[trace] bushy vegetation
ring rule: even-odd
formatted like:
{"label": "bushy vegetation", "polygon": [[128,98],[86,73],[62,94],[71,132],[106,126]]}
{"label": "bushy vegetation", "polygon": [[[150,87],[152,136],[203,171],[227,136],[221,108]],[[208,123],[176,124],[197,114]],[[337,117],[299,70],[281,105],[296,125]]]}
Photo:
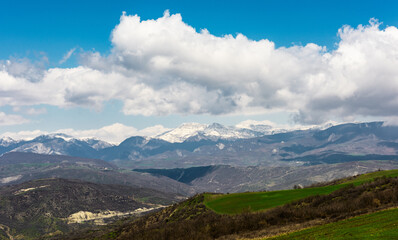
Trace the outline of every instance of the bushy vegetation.
{"label": "bushy vegetation", "polygon": [[[265,235],[274,228],[288,228],[293,225],[302,225],[315,220],[324,223],[336,221],[361,214],[379,210],[398,205],[398,179],[382,177],[357,186],[350,184],[339,189],[329,194],[312,196],[277,207],[272,208],[267,211],[252,212],[248,211],[234,215],[224,214],[218,214],[206,208],[204,203],[205,195],[199,195],[184,202],[131,222],[127,222],[112,230],[112,238],[117,239],[213,239],[217,238],[232,239],[238,237],[256,237]],[[110,238],[108,233],[98,239]]]}
{"label": "bushy vegetation", "polygon": [[[135,188],[127,186],[98,184],[77,180],[55,179],[42,179],[34,180],[16,185],[5,186],[0,189],[0,237],[5,234],[5,230],[1,230],[1,228],[8,229],[11,235],[18,239],[42,239],[48,235],[49,236],[70,232],[87,227],[93,227],[95,221],[90,221],[83,223],[68,224],[67,219],[70,216],[80,211],[86,211],[94,213],[98,213],[104,211],[109,211],[128,212],[140,208],[149,208],[155,205],[150,203],[167,202],[167,195],[150,189]],[[119,217],[116,217],[104,219],[105,222],[113,221]],[[139,201],[144,200],[149,202],[149,204]]]}
{"label": "bushy vegetation", "polygon": [[351,239],[398,239],[398,230],[397,232],[398,225],[397,221],[398,217],[398,208],[386,210],[360,216],[312,228],[273,238],[270,239],[275,240],[287,240],[292,239],[296,240],[303,239],[342,239],[340,240]]}

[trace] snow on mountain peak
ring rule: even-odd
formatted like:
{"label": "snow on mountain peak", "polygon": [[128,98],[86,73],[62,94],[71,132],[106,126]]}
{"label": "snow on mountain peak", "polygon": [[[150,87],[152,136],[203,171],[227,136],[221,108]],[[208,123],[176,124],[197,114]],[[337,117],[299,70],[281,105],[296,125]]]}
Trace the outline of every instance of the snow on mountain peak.
{"label": "snow on mountain peak", "polygon": [[156,138],[164,140],[170,142],[174,143],[175,142],[182,142],[189,138],[190,137],[194,136],[199,132],[204,130],[208,125],[204,124],[196,123],[185,123],[176,128],[156,136]]}
{"label": "snow on mountain peak", "polygon": [[6,147],[12,144],[18,142],[16,141],[10,137],[4,136],[5,137],[1,137],[0,140],[0,146],[2,146]]}
{"label": "snow on mountain peak", "polygon": [[217,123],[209,124],[211,125],[196,123],[185,123],[174,129],[159,135],[155,137],[169,142],[182,142],[188,139],[193,139],[197,140],[204,139],[210,139],[214,140],[221,139],[233,139],[244,138],[257,137],[265,134],[261,132],[249,129],[239,128],[232,126],[225,126],[221,124]]}
{"label": "snow on mountain peak", "polygon": [[41,135],[33,139],[33,140],[37,140],[39,141],[47,139],[47,140],[56,139],[62,139],[67,142],[76,139],[71,136],[66,134],[60,133],[53,133],[49,134]]}
{"label": "snow on mountain peak", "polygon": [[46,135],[51,138],[60,138],[66,141],[70,141],[74,139],[74,137],[63,133],[55,133],[51,134]]}
{"label": "snow on mountain peak", "polygon": [[84,141],[85,142],[93,148],[97,150],[98,150],[102,149],[107,148],[115,145],[104,141],[93,138],[81,138],[80,141]]}
{"label": "snow on mountain peak", "polygon": [[29,143],[31,144],[26,144],[22,146],[16,148],[11,151],[12,152],[28,152],[40,154],[53,155],[61,155],[61,153],[53,149],[53,148],[42,143]]}

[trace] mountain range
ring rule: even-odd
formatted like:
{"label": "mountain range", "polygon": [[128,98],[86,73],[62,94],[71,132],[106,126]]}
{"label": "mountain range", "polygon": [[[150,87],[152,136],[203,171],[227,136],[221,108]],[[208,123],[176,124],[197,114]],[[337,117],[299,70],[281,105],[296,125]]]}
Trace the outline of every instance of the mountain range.
{"label": "mountain range", "polygon": [[[14,184],[30,180],[49,177],[72,178],[99,183],[118,184],[149,188],[188,196],[198,192],[208,191],[217,192],[234,192],[262,190],[288,189],[297,184],[306,185],[381,169],[385,170],[397,168],[398,161],[398,127],[385,125],[381,122],[355,123],[338,125],[325,129],[299,130],[246,139],[242,138],[231,140],[221,139],[215,140],[203,139],[195,141],[189,138],[183,142],[168,142],[164,140],[141,137],[131,137],[119,144],[96,149],[86,141],[68,138],[64,135],[41,136],[27,143],[7,141],[8,145],[4,142],[2,147],[12,149],[0,157],[0,184]],[[70,156],[15,152],[33,144],[42,144],[53,150]],[[92,140],[93,144],[104,143]]]}
{"label": "mountain range", "polygon": [[[284,128],[272,126],[272,123],[267,124],[262,122],[252,121],[248,120],[234,126],[225,126],[218,123],[209,124],[191,123],[185,123],[176,128],[156,134],[150,137],[142,137],[147,140],[154,139],[159,139],[171,143],[181,143],[185,141],[192,141],[209,140],[216,141],[221,139],[226,140],[233,140],[245,138],[251,138],[285,132],[300,129],[300,127],[291,128]],[[7,136],[0,137],[0,153],[6,152],[10,150],[32,152],[43,154],[63,154],[69,151],[66,146],[62,148],[57,148],[57,146],[48,144],[49,141],[56,139],[63,140],[71,145],[75,144],[81,148],[88,147],[98,150],[111,147],[115,145],[104,141],[92,138],[78,138],[62,133],[54,133],[46,135],[42,135],[30,140],[15,140]],[[327,127],[331,126],[331,122],[326,124],[313,127],[313,129],[324,129]]]}
{"label": "mountain range", "polygon": [[194,124],[187,124],[154,138],[135,136],[129,138],[117,145],[113,145],[100,140],[90,139],[76,139],[63,134],[44,135],[31,140],[14,141],[9,138],[0,139],[0,154],[11,152],[27,152],[57,155],[66,155],[78,157],[101,159],[125,168],[181,168],[212,165],[253,166],[294,166],[369,160],[396,160],[398,148],[398,126],[386,126],[381,122],[371,122],[369,123],[352,123],[337,125],[324,129],[320,128],[301,130],[272,132],[271,134],[265,132],[271,130],[266,126],[255,126],[257,130],[263,129],[263,133],[246,128],[228,127],[217,124],[208,125]]}
{"label": "mountain range", "polygon": [[[120,169],[114,165],[102,160],[96,159],[81,158],[61,155],[48,155],[29,153],[12,152],[7,153],[0,157],[0,186],[4,186],[13,184],[17,184],[36,179],[51,178],[78,179],[83,181],[92,182],[100,184],[106,184],[123,185],[138,188],[147,188],[180,196],[194,195],[195,191],[190,186],[167,177],[161,176],[159,177],[124,169]],[[177,197],[173,200],[177,201],[180,197]]]}

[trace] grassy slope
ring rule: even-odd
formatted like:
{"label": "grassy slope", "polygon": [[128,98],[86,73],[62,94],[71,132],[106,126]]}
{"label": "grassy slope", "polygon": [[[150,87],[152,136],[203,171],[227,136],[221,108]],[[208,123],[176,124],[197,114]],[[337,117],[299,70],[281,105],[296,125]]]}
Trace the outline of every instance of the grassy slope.
{"label": "grassy slope", "polygon": [[328,194],[349,184],[358,185],[365,182],[370,181],[375,178],[384,176],[389,177],[394,177],[398,176],[398,170],[391,170],[387,171],[380,171],[361,175],[352,179],[347,179],[339,181],[337,185],[333,185],[320,187],[300,189],[265,192],[251,192],[221,195],[205,194],[205,205],[209,208],[217,213],[224,214],[234,214],[246,211],[256,211],[263,210],[278,206],[313,195],[319,195]]}
{"label": "grassy slope", "polygon": [[392,209],[364,215],[341,221],[316,227],[277,237],[271,239],[275,240],[290,239],[398,239],[398,208]]}

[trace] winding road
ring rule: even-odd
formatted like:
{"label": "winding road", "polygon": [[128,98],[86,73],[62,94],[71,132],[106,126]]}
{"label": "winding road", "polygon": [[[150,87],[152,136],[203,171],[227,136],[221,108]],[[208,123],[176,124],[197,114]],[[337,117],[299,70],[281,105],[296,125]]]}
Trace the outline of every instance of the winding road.
{"label": "winding road", "polygon": [[3,230],[4,230],[4,231],[9,238],[10,240],[14,240],[13,236],[10,234],[10,228],[8,226],[1,224],[0,225],[0,229]]}

